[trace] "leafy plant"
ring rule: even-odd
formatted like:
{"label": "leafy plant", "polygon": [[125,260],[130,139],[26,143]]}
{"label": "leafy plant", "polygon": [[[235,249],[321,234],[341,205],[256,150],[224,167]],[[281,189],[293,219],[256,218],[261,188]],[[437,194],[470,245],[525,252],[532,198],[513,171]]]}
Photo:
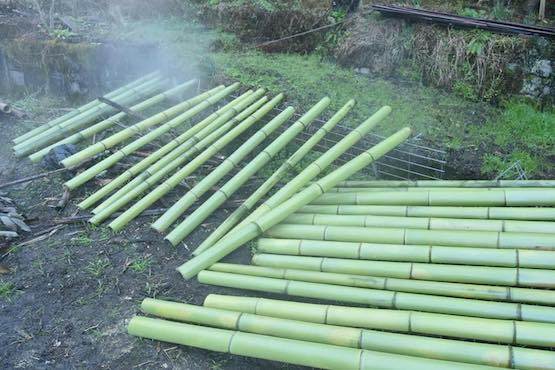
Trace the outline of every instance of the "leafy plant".
{"label": "leafy plant", "polygon": [[90,273],[92,276],[96,277],[100,277],[110,265],[110,263],[107,259],[103,258],[99,258],[95,260],[90,262],[86,268],[86,271]]}
{"label": "leafy plant", "polygon": [[66,40],[72,37],[77,35],[77,34],[68,29],[62,28],[57,28],[50,31],[51,38],[52,37],[58,40]]}
{"label": "leafy plant", "polygon": [[0,282],[0,298],[9,300],[12,295],[16,292],[15,286],[13,283],[7,282]]}
{"label": "leafy plant", "polygon": [[132,271],[140,273],[145,271],[150,267],[151,263],[151,257],[149,256],[145,256],[139,258],[131,263],[129,266]]}

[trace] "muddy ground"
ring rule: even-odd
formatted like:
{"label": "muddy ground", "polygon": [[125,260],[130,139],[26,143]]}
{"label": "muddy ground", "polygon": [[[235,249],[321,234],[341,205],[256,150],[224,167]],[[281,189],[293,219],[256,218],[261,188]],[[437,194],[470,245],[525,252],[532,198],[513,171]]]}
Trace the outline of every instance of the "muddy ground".
{"label": "muddy ground", "polygon": [[[55,369],[87,368],[142,369],[230,369],[263,368],[270,369],[297,368],[283,364],[218,353],[135,338],[126,333],[126,324],[131,317],[138,313],[141,300],[146,297],[157,297],[198,304],[210,293],[246,295],[250,292],[201,285],[195,280],[185,281],[174,269],[190,257],[185,245],[175,248],[164,242],[161,236],[148,226],[153,217],[137,218],[123,233],[114,234],[106,227],[92,228],[84,222],[67,224],[45,239],[17,248],[3,258],[0,263],[10,268],[11,272],[0,276],[0,284],[14,284],[11,293],[0,295],[0,368]],[[33,233],[25,235],[13,244],[33,239],[33,235],[56,226],[55,220],[76,214],[75,205],[85,192],[77,192],[63,211],[53,208],[62,193],[61,183],[70,174],[59,174],[25,184],[4,189],[30,221]],[[15,159],[11,150],[11,140],[22,132],[21,123],[3,120],[0,124],[0,184],[44,171],[39,165],[32,165],[29,161]],[[208,221],[206,225],[185,241],[192,250],[226,213],[222,211]],[[244,247],[228,259],[236,262],[248,263],[252,251]],[[38,125],[44,117],[32,117]],[[265,296],[254,292],[250,295]],[[154,208],[165,207],[161,203]]]}

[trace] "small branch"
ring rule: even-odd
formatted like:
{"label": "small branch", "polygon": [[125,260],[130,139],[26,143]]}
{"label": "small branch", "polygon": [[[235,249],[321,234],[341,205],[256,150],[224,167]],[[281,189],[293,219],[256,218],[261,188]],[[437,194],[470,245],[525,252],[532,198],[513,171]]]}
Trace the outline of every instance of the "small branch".
{"label": "small branch", "polygon": [[1,184],[0,185],[0,189],[19,184],[32,181],[41,178],[47,177],[51,175],[63,172],[69,170],[66,168],[60,168],[62,169],[58,169],[51,171],[39,174],[24,178],[5,183]]}
{"label": "small branch", "polygon": [[122,112],[123,112],[132,117],[143,120],[147,118],[143,115],[139,113],[135,112],[130,109],[104,97],[98,97],[97,99],[102,102],[115,108]]}

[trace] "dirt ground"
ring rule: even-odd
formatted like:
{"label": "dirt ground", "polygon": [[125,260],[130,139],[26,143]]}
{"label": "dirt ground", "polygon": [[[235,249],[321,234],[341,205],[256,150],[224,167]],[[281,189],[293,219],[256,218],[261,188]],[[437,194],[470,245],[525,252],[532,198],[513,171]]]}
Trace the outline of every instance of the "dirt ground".
{"label": "dirt ground", "polygon": [[[0,368],[57,369],[86,368],[141,369],[237,369],[254,368],[279,369],[296,367],[278,363],[212,352],[132,337],[126,333],[126,324],[131,317],[138,313],[141,300],[146,297],[158,297],[201,305],[206,295],[212,293],[265,296],[263,294],[201,285],[196,280],[186,281],[174,270],[190,256],[184,244],[175,248],[164,242],[161,236],[148,226],[152,219],[148,217],[137,218],[123,233],[114,234],[106,227],[92,228],[84,222],[67,224],[45,239],[17,248],[0,261],[12,271],[8,274],[0,275],[0,283],[11,283],[15,289],[10,293],[0,297]],[[56,219],[76,214],[76,202],[85,192],[77,192],[65,209],[59,211],[52,207],[62,193],[61,185],[66,174],[60,174],[32,182],[4,189],[27,217],[34,234],[52,228]],[[0,184],[44,171],[39,165],[33,165],[27,160],[16,160],[11,149],[11,140],[22,132],[19,122],[0,120]],[[217,221],[226,216],[223,211],[208,221],[213,223],[202,228],[185,241],[193,250]],[[234,262],[248,263],[252,251],[244,247],[228,258]],[[13,244],[34,238],[31,234],[27,234]]]}

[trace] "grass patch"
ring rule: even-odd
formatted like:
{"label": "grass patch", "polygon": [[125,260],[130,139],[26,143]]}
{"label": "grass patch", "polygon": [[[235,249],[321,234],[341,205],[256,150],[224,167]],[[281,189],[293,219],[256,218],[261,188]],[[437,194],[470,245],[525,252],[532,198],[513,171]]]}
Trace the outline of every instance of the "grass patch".
{"label": "grass patch", "polygon": [[110,263],[107,259],[103,258],[99,258],[95,260],[90,262],[86,268],[86,271],[94,277],[98,278],[99,277],[104,274],[104,273],[108,267],[110,267]]}
{"label": "grass patch", "polygon": [[152,262],[150,256],[143,256],[145,257],[140,257],[131,263],[129,266],[130,269],[135,272],[140,273],[147,271],[150,267]]}
{"label": "grass patch", "polygon": [[16,292],[16,289],[14,284],[10,282],[1,281],[0,284],[0,299],[6,300],[10,300]]}
{"label": "grass patch", "polygon": [[473,137],[481,138],[488,147],[496,148],[495,153],[485,155],[481,170],[485,174],[490,175],[498,173],[518,160],[529,177],[549,177],[555,169],[552,159],[555,154],[555,110],[551,108],[544,111],[540,111],[530,104],[521,100],[513,100],[505,104],[498,117],[489,120],[485,125],[474,130]]}
{"label": "grass patch", "polygon": [[404,126],[410,126],[418,133],[422,133],[429,140],[443,143],[461,134],[468,116],[467,110],[488,112],[494,109],[485,104],[473,103],[448,93],[416,84],[359,75],[353,71],[322,60],[316,55],[280,54],[267,54],[251,51],[239,54],[229,53],[218,53],[215,57],[220,73],[249,86],[263,86],[273,93],[284,92],[287,96],[288,103],[305,110],[327,95],[333,100],[331,107],[327,112],[328,117],[333,111],[338,109],[351,98],[355,98],[358,103],[346,121],[352,126],[358,125],[382,106],[391,105],[394,111],[387,120],[382,123],[376,131],[383,134],[390,134]]}

